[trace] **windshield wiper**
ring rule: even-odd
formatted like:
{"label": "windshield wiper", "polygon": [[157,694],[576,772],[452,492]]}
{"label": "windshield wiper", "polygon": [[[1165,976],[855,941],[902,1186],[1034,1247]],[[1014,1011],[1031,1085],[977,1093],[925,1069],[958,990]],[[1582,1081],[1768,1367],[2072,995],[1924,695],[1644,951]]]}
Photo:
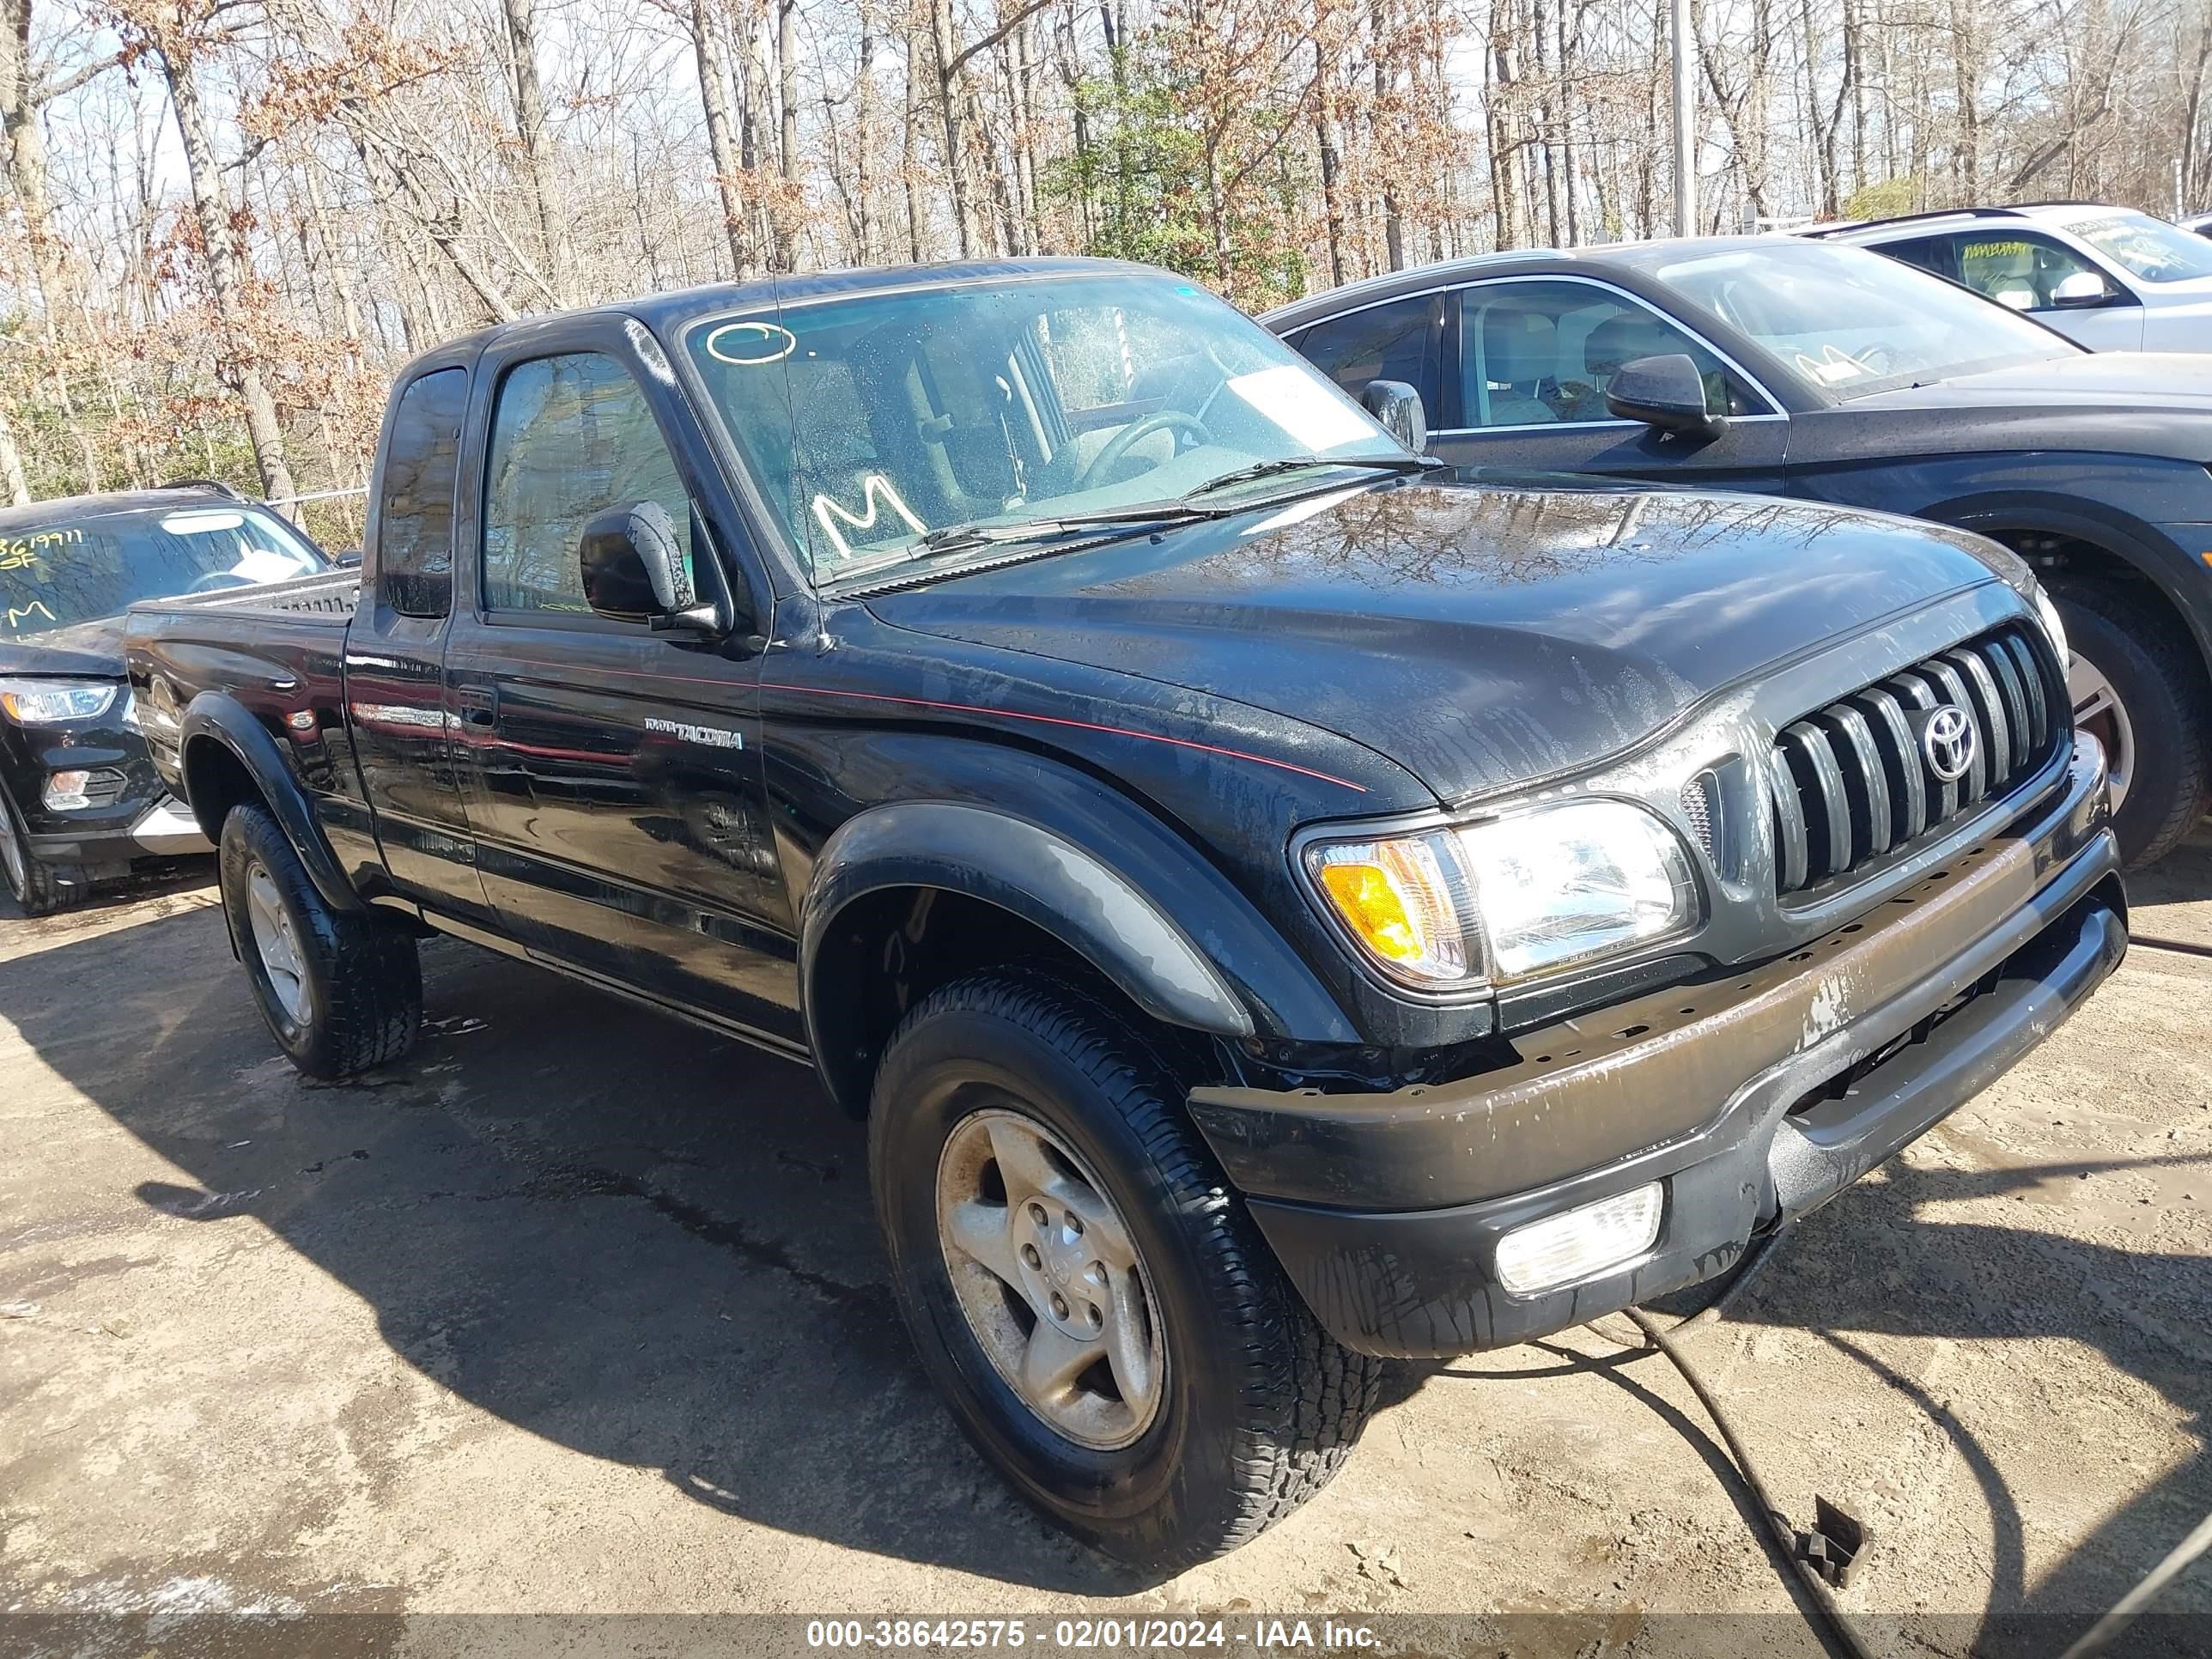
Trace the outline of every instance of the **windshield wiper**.
{"label": "windshield wiper", "polygon": [[1038,541],[1089,530],[1183,523],[1220,516],[1218,512],[1172,499],[1110,508],[1003,523],[976,521],[950,525],[927,532],[915,542],[889,554],[838,570],[833,580],[840,585],[940,556],[999,545]]}
{"label": "windshield wiper", "polygon": [[981,521],[949,526],[926,532],[916,546],[929,552],[958,550],[975,546],[1024,541],[1095,527],[1187,520],[1215,515],[1207,510],[1194,507],[1182,500],[1165,500],[1069,514],[1058,514],[1005,524]]}
{"label": "windshield wiper", "polygon": [[1304,456],[1277,459],[1258,462],[1207,480],[1188,493],[1187,499],[1220,489],[1290,471],[1315,467],[1347,467],[1408,473],[1446,465],[1436,458],[1425,456],[1352,457]]}
{"label": "windshield wiper", "polygon": [[1306,468],[1336,466],[1407,473],[1448,465],[1433,458],[1408,456],[1340,458],[1308,456],[1261,461],[1202,483],[1183,496],[1078,513],[1003,522],[980,520],[933,528],[904,547],[837,571],[830,580],[841,586],[940,556],[1009,544],[1045,541],[1060,536],[1125,526],[1170,526],[1229,516],[1247,507],[1201,506],[1194,498],[1217,489]]}

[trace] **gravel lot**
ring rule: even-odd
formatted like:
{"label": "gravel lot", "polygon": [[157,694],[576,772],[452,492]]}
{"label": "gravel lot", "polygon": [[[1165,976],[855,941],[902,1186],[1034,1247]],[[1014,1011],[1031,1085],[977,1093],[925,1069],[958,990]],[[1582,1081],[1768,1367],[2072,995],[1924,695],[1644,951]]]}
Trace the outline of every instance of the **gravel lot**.
{"label": "gravel lot", "polygon": [[[427,949],[430,1030],[409,1063],[348,1087],[304,1084],[272,1050],[198,873],[75,917],[0,926],[0,1650],[173,1651],[191,1633],[316,1630],[319,1650],[683,1651],[709,1636],[764,1650],[799,1643],[798,1626],[582,1620],[552,1626],[447,1614],[1194,1613],[1361,1617],[1400,1650],[1554,1653],[1818,1650],[1747,1525],[1705,1419],[1671,1369],[1591,1332],[1401,1375],[1346,1475],[1292,1521],[1233,1557],[1162,1584],[1130,1579],[1066,1543],[1006,1497],[928,1394],[894,1317],[866,1202],[862,1140],[799,1069],[456,944]],[[2139,947],[2115,981],[2025,1066],[1786,1242],[1734,1320],[1697,1340],[1787,1510],[1806,1522],[1816,1491],[1854,1505],[1875,1537],[1845,1600],[1895,1654],[2056,1653],[2212,1507],[2212,959]],[[2137,933],[2212,948],[2212,842],[2137,884]],[[2212,1649],[2212,1563],[2169,1593],[2159,1649]],[[1425,1630],[1391,1615],[1483,1615]],[[217,1626],[189,1614],[266,1614]]]}

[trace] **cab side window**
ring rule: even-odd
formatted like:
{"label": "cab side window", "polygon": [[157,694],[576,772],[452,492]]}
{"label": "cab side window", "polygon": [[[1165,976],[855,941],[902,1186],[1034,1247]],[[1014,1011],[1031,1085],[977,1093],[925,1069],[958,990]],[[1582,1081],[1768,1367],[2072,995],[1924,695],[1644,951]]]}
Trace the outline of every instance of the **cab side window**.
{"label": "cab side window", "polygon": [[608,508],[647,500],[668,512],[687,557],[692,554],[692,514],[679,472],[638,386],[618,363],[600,353],[580,352],[531,361],[512,368],[501,383],[493,414],[483,495],[482,576],[484,605],[490,611],[591,614],[582,586],[579,547],[585,525]]}
{"label": "cab side window", "polygon": [[1387,301],[1314,325],[1294,341],[1299,351],[1357,402],[1371,380],[1386,379],[1410,384],[1419,392],[1430,422],[1441,421],[1441,356],[1444,295],[1438,292]]}
{"label": "cab side window", "polygon": [[1605,398],[1613,377],[1624,364],[1647,356],[1680,354],[1689,356],[1706,381],[1709,406],[1734,414],[1753,413],[1761,405],[1716,356],[1679,327],[1637,301],[1585,283],[1535,281],[1477,285],[1461,290],[1461,408],[1468,428],[1510,428],[1613,421]]}
{"label": "cab side window", "polygon": [[1958,279],[1968,287],[2015,310],[2032,312],[2053,308],[2056,289],[2069,277],[2085,274],[2094,276],[2100,285],[2108,286],[2101,271],[2071,249],[2040,235],[2008,230],[1961,234],[1953,238],[1958,264]]}
{"label": "cab side window", "polygon": [[459,367],[430,372],[415,380],[401,392],[392,419],[379,482],[374,566],[378,593],[385,604],[404,616],[442,617],[450,611],[453,576],[453,524],[460,436],[468,395],[468,374]]}

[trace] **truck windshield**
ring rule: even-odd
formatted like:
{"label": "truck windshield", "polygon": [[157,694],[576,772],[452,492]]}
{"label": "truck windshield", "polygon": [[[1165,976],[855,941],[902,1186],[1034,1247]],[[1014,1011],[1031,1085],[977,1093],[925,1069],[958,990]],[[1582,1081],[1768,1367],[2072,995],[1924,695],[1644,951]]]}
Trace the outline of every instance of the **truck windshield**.
{"label": "truck windshield", "polygon": [[289,579],[329,568],[314,547],[272,514],[245,506],[193,506],[58,515],[47,521],[0,531],[0,636],[21,637],[118,614],[135,601]]}
{"label": "truck windshield", "polygon": [[1866,249],[1777,238],[1770,241],[1655,263],[1653,275],[1686,301],[1756,341],[1835,397],[1851,399],[1905,386],[2076,354],[2080,349],[2041,325],[1943,279]]}
{"label": "truck windshield", "polygon": [[[901,556],[1001,550],[1030,524],[1043,536],[1091,514],[1173,502],[1261,464],[1314,459],[1310,477],[1330,479],[1335,468],[1412,458],[1366,414],[1289,348],[1218,300],[1170,276],[1107,274],[860,294],[709,318],[690,326],[685,343],[731,439],[818,582]],[[1272,495],[1307,469],[1285,465],[1254,475],[1246,489]],[[1206,498],[1211,509],[1241,499],[1227,488]]]}

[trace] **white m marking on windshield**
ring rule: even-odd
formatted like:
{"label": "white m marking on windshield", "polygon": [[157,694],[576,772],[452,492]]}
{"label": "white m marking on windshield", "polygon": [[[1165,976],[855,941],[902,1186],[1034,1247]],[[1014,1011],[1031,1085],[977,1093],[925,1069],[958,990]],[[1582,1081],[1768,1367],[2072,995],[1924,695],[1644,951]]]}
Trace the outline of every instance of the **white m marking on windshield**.
{"label": "white m marking on windshield", "polygon": [[863,531],[874,527],[878,520],[878,505],[889,507],[917,536],[926,532],[927,526],[909,508],[887,478],[879,474],[868,474],[862,483],[862,511],[858,515],[848,510],[825,493],[817,493],[811,506],[816,518],[841,555],[849,557],[853,550],[838,525]]}

